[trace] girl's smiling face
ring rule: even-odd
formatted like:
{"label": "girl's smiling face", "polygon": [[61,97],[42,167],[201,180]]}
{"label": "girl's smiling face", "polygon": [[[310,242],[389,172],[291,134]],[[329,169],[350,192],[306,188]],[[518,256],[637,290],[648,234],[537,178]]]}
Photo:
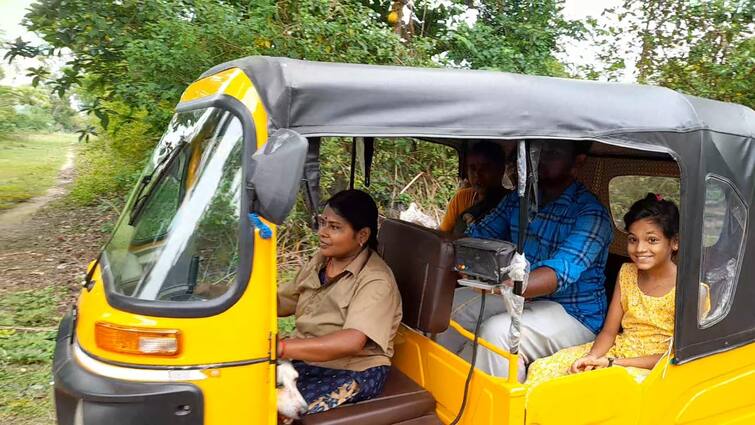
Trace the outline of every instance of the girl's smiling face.
{"label": "girl's smiling face", "polygon": [[671,261],[672,256],[678,249],[678,242],[677,238],[670,239],[664,235],[662,228],[652,218],[645,218],[636,221],[630,225],[627,241],[627,250],[631,260],[636,264],[639,270],[649,270],[667,263]]}

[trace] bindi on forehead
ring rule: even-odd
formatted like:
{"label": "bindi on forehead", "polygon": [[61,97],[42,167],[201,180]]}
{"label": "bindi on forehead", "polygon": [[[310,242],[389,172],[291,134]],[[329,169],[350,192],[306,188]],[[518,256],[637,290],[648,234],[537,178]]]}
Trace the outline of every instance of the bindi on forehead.
{"label": "bindi on forehead", "polygon": [[323,212],[318,218],[323,221],[328,223],[339,224],[344,224],[345,220],[329,208],[326,208]]}

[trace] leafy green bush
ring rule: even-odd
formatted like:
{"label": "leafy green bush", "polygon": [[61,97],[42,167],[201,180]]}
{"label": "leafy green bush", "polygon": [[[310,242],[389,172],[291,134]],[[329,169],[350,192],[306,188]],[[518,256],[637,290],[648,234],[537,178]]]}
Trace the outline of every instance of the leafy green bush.
{"label": "leafy green bush", "polygon": [[0,136],[18,132],[37,132],[60,131],[70,132],[75,130],[79,124],[77,118],[76,113],[71,107],[68,97],[61,98],[53,94],[47,89],[37,87],[25,86],[16,87],[0,86]]}
{"label": "leafy green bush", "polygon": [[121,200],[136,182],[148,155],[156,143],[157,137],[143,120],[135,119],[124,122],[116,121],[110,129],[101,136],[84,143],[77,158],[77,177],[69,197],[74,203],[81,205],[90,205],[96,203],[100,198]]}

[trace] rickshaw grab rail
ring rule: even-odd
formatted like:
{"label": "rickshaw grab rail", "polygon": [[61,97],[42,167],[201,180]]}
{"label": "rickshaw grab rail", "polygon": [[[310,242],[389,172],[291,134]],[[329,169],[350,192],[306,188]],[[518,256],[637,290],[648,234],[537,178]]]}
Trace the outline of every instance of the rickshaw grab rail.
{"label": "rickshaw grab rail", "polygon": [[[497,346],[478,336],[477,339],[478,344],[483,347],[508,360],[508,375],[507,382],[512,383],[518,383],[518,354],[513,354]],[[453,320],[450,319],[449,326],[455,330],[464,337],[471,341],[475,338],[473,333],[463,328],[460,324]]]}

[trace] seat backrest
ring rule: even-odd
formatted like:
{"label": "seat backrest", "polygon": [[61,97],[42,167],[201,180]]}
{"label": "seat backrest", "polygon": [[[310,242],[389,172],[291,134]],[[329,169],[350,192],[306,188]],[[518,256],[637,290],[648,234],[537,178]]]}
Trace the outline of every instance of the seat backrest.
{"label": "seat backrest", "polygon": [[457,275],[453,268],[455,259],[453,241],[451,237],[439,231],[395,219],[384,219],[378,235],[379,245],[378,252],[392,270],[402,297],[403,311],[403,322],[409,326],[425,332],[438,333],[445,331],[448,327]]}
{"label": "seat backrest", "polygon": [[606,278],[605,285],[607,300],[610,305],[615,288],[616,280],[623,264],[627,263],[632,261],[627,257],[609,252],[605,269]]}

